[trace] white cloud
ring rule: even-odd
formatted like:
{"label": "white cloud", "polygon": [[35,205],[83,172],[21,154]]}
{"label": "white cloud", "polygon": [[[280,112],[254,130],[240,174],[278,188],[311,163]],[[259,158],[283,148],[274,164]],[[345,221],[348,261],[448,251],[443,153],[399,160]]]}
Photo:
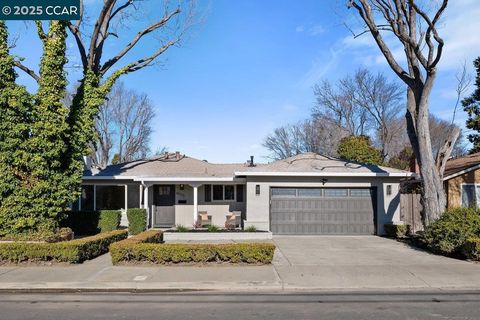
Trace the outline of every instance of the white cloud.
{"label": "white cloud", "polygon": [[315,36],[319,35],[325,32],[325,28],[320,25],[315,25],[310,28],[309,29],[308,31],[310,35]]}
{"label": "white cloud", "polygon": [[314,25],[306,27],[303,25],[299,25],[301,26],[297,26],[295,30],[296,32],[301,33],[306,31],[310,36],[317,36],[324,33],[326,31],[324,27],[320,25]]}

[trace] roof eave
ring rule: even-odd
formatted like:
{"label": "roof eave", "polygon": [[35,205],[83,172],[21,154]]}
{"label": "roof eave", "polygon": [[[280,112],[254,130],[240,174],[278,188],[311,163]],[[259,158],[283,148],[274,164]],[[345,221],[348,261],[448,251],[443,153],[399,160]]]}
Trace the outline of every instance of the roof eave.
{"label": "roof eave", "polygon": [[309,177],[307,176],[314,177],[414,177],[417,175],[412,172],[380,172],[382,173],[367,172],[363,173],[363,172],[348,173],[344,172],[235,172],[235,175],[240,176],[286,176],[290,177],[294,176]]}
{"label": "roof eave", "polygon": [[480,169],[480,164],[476,164],[468,168],[455,173],[447,176],[443,178],[443,181],[446,181],[461,175],[477,169]]}

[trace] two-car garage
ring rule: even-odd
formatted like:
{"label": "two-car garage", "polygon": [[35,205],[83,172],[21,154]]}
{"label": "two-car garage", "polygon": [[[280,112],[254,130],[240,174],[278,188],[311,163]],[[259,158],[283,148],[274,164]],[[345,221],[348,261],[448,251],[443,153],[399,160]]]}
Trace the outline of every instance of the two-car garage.
{"label": "two-car garage", "polygon": [[376,200],[376,188],[305,188],[271,187],[270,192],[270,229],[273,234],[318,235],[366,235],[375,234]]}

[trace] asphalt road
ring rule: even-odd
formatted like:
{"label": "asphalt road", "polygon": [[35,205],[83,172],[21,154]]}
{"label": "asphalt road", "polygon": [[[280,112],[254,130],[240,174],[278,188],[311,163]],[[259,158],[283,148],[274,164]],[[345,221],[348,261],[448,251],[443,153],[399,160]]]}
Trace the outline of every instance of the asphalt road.
{"label": "asphalt road", "polygon": [[480,292],[448,293],[324,293],[294,293],[290,294],[280,293],[239,294],[202,292],[186,293],[164,293],[131,293],[37,294],[0,294],[0,319],[35,319],[39,320],[72,319],[86,320],[91,319],[172,319],[185,320],[190,319],[201,320],[228,319],[232,320],[249,319],[300,319],[357,319],[380,319],[384,320],[403,319],[480,319]]}

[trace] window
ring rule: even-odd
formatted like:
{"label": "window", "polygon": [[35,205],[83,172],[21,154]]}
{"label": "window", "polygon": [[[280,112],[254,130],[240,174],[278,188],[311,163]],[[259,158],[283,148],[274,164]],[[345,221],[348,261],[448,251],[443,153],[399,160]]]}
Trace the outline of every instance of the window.
{"label": "window", "polygon": [[236,201],[239,202],[243,202],[244,200],[244,186],[242,185],[236,185]]}
{"label": "window", "polygon": [[272,196],[275,197],[295,197],[296,195],[296,189],[290,188],[276,188],[272,189]]}
{"label": "window", "polygon": [[204,193],[205,202],[211,202],[212,198],[211,195],[212,189],[212,185],[205,185],[204,192]]}
{"label": "window", "polygon": [[165,196],[169,196],[171,194],[171,190],[170,186],[159,186],[158,189],[158,195],[163,196],[161,195]]}
{"label": "window", "polygon": [[140,187],[137,185],[128,185],[127,187],[127,191],[128,201],[127,199],[128,208],[139,208],[140,206]]}
{"label": "window", "polygon": [[298,197],[320,197],[322,194],[322,189],[314,188],[301,188],[303,189],[298,189]]}
{"label": "window", "polygon": [[480,204],[480,185],[470,184],[463,184],[462,187],[462,195],[461,193],[462,199],[462,207],[466,207],[477,206]]}
{"label": "window", "polygon": [[[350,189],[350,196],[353,197],[370,197],[371,195],[371,190],[369,189]],[[387,187],[387,195],[388,193],[388,185]]]}
{"label": "window", "polygon": [[92,185],[84,185],[83,187],[82,185],[81,196],[81,211],[93,211],[94,199],[94,186]]}
{"label": "window", "polygon": [[223,185],[213,185],[213,200],[215,201],[219,201],[223,200]]}
{"label": "window", "polygon": [[386,190],[387,195],[390,195],[388,196],[392,195],[392,187],[391,185],[387,185]]}
{"label": "window", "polygon": [[325,197],[344,197],[348,196],[348,189],[325,189],[324,191]]}
{"label": "window", "polygon": [[[235,185],[212,185],[211,187],[212,191],[212,195],[211,199],[213,199],[213,201],[234,201],[236,200],[235,196],[239,191],[242,192],[241,201],[243,201],[243,185],[241,190],[239,189],[237,185],[237,190]],[[207,196],[207,192],[210,187],[206,189],[206,198]]]}
{"label": "window", "polygon": [[116,210],[121,209],[125,207],[125,186],[104,186],[96,185],[96,210]]}
{"label": "window", "polygon": [[255,188],[256,192],[255,190],[256,195],[260,195],[260,185],[257,184]]}

